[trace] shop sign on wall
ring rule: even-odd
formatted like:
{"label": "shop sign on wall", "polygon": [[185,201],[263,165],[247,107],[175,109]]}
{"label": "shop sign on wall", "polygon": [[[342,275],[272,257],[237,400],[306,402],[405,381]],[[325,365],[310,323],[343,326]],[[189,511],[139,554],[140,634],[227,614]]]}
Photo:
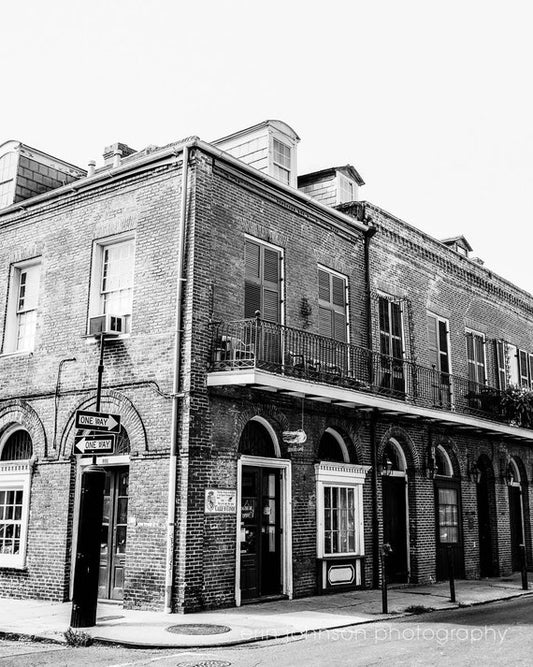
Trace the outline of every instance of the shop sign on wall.
{"label": "shop sign on wall", "polygon": [[236,490],[230,489],[205,489],[205,514],[236,514]]}

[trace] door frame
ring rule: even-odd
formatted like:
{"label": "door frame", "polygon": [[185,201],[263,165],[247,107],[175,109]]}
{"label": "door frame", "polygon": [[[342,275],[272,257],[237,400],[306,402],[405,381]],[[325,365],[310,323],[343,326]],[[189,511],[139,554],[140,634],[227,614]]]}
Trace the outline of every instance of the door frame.
{"label": "door frame", "polygon": [[[405,486],[405,531],[406,535],[405,546],[406,551],[407,583],[411,581],[410,543],[409,502],[409,483],[406,470],[395,470],[388,473],[381,473],[381,478],[382,484],[388,478],[402,479]],[[383,524],[382,533],[384,542],[384,525],[385,519],[384,510],[382,507],[382,518]],[[402,449],[400,453],[403,464],[405,461],[405,457]],[[383,501],[383,486],[382,488],[382,503]],[[400,445],[394,445],[398,448]]]}
{"label": "door frame", "polygon": [[[92,456],[78,458],[76,469],[75,491],[73,517],[72,546],[72,550],[70,570],[69,595],[69,600],[72,600],[73,595],[74,577],[78,537],[81,494],[81,479],[83,468],[92,465]],[[96,457],[96,465],[106,468],[123,467],[130,467],[130,457],[128,453],[121,455],[100,456]]]}
{"label": "door frame", "polygon": [[280,548],[281,565],[280,569],[281,579],[281,593],[291,599],[293,595],[292,564],[292,486],[291,460],[243,455],[237,461],[237,501],[236,524],[236,556],[235,579],[235,602],[237,607],[241,606],[240,571],[240,562],[241,558],[240,545],[241,504],[242,500],[242,467],[252,467],[280,469]]}

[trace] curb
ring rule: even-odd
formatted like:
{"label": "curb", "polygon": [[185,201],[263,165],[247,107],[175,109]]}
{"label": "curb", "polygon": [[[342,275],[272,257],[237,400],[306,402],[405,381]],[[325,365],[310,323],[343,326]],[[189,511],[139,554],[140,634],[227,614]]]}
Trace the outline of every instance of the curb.
{"label": "curb", "polygon": [[[402,611],[385,615],[378,614],[379,618],[364,619],[327,627],[281,632],[277,634],[265,634],[244,639],[236,639],[225,642],[216,642],[197,644],[160,644],[156,642],[139,642],[108,638],[88,633],[92,640],[91,645],[121,646],[128,648],[176,649],[219,648],[230,647],[286,638],[295,638],[320,632],[339,630],[358,625],[371,624],[403,618],[413,617],[455,609],[468,608],[525,597],[533,596],[532,590],[496,598],[465,603],[457,602],[446,605],[437,609],[429,607],[421,612],[410,612]],[[0,639],[15,641],[30,641],[42,643],[69,646],[62,632],[61,639],[42,635],[0,630]]]}

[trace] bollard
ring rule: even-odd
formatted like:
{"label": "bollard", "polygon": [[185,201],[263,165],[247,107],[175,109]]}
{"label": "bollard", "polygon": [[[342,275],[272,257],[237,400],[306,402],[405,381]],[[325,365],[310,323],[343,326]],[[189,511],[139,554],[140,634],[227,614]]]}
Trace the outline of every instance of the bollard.
{"label": "bollard", "polygon": [[382,595],[382,614],[388,614],[388,597],[386,577],[386,571],[385,556],[382,552],[380,555],[381,567],[381,575],[382,581],[381,585]]}
{"label": "bollard", "polygon": [[520,544],[521,562],[521,566],[522,588],[524,590],[528,590],[528,583],[527,566],[526,549],[525,544]]}
{"label": "bollard", "polygon": [[452,602],[456,602],[455,585],[454,573],[453,554],[452,547],[449,545],[447,555],[448,553],[448,563],[449,577],[450,595],[450,599]]}

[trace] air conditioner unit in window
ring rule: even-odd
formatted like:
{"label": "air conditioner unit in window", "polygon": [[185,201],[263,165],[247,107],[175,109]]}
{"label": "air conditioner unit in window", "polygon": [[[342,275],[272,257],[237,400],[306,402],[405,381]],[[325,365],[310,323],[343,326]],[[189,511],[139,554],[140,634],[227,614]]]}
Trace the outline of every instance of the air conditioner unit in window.
{"label": "air conditioner unit in window", "polygon": [[116,336],[125,333],[125,318],[108,314],[105,314],[89,318],[89,335],[96,336],[103,334],[110,336]]}

